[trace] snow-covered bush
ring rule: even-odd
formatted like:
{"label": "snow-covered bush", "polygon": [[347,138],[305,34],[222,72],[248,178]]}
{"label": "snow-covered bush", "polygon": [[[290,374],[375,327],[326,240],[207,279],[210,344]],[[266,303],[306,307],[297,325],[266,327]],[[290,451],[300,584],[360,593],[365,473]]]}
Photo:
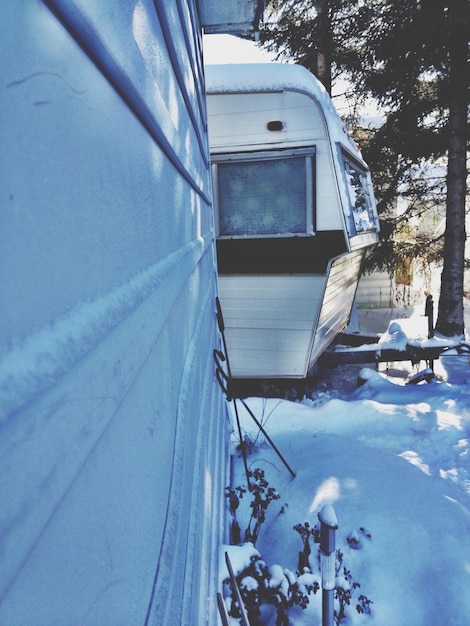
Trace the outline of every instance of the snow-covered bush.
{"label": "snow-covered bush", "polygon": [[[315,563],[311,563],[312,543],[319,543],[319,526],[312,526],[307,522],[296,524],[293,529],[299,534],[303,548],[298,554],[298,570],[294,572],[277,564],[269,566],[254,547],[266,515],[266,511],[270,503],[280,497],[276,490],[269,485],[262,470],[256,469],[249,473],[249,477],[253,479],[248,489],[242,486],[225,488],[232,517],[232,543],[240,544],[235,550],[250,546],[250,561],[245,560],[235,573],[237,583],[251,626],[263,626],[264,608],[271,607],[270,613],[276,612],[276,626],[287,626],[291,623],[289,619],[289,610],[293,607],[307,608],[311,598],[320,588],[320,564],[319,551],[317,549]],[[346,611],[351,604],[354,593],[362,586],[353,577],[350,571],[344,564],[344,554],[339,548],[336,552],[336,574],[334,619],[337,626],[346,618]],[[244,542],[240,541],[242,534],[237,517],[240,502],[248,491],[253,495],[249,506],[250,512],[248,524],[243,534]],[[366,540],[371,540],[371,535],[362,527],[348,534],[347,541],[349,549],[360,550]],[[357,597],[356,612],[370,615],[372,601],[362,594]],[[233,588],[228,601],[228,612],[234,618],[241,617],[240,608]]]}
{"label": "snow-covered bush", "polygon": [[[350,605],[352,597],[356,589],[360,588],[360,584],[353,580],[351,573],[344,565],[344,553],[338,549],[335,556],[336,565],[335,598],[338,607],[334,612],[335,623],[340,624],[346,617],[346,607]],[[303,544],[303,550],[299,552],[298,565],[300,571],[311,568],[310,561],[311,549],[310,540],[318,544],[319,540],[319,530],[318,526],[311,527],[307,521],[302,524],[298,524],[294,526],[294,530],[299,533],[301,539]],[[348,545],[351,549],[358,550],[362,548],[364,539],[370,540],[372,535],[362,526],[359,530],[354,530],[348,535],[347,540]],[[364,595],[360,594],[356,606],[357,613],[370,614],[370,605],[373,602]],[[319,555],[317,554],[317,560],[319,563]]]}
{"label": "snow-covered bush", "polygon": [[[310,594],[314,594],[320,589],[319,576],[314,575],[306,569],[302,574],[295,573],[278,565],[269,566],[260,557],[254,556],[249,566],[242,570],[236,578],[251,626],[260,626],[264,625],[261,609],[267,605],[271,605],[276,613],[276,626],[288,626],[289,622],[288,613],[289,608],[296,606],[304,608],[308,605]],[[236,598],[233,593],[229,605],[229,613],[234,619],[241,616]]]}
{"label": "snow-covered bush", "polygon": [[[350,570],[344,566],[344,555],[339,548],[336,552],[336,567],[335,590],[335,598],[338,608],[334,610],[334,616],[335,622],[338,626],[346,617],[346,608],[350,606],[353,594],[361,586],[358,582],[353,580]],[[372,601],[362,594],[357,597],[356,612],[364,614],[370,614]]]}
{"label": "snow-covered bush", "polygon": [[[289,609],[295,606],[305,609],[310,602],[310,598],[320,589],[320,572],[314,574],[309,567],[304,567],[302,572],[294,572],[277,564],[269,566],[256,551],[252,555],[250,563],[239,569],[236,579],[251,626],[264,626],[262,609],[269,605],[276,613],[276,626],[287,626],[291,623],[289,619]],[[347,609],[351,605],[354,594],[361,587],[360,583],[354,580],[350,570],[344,564],[344,553],[338,548],[336,555],[335,603],[334,616],[335,624],[339,626],[347,617]],[[370,614],[372,601],[363,594],[359,594],[355,606],[356,611],[361,614]],[[236,619],[242,616],[233,590],[228,605],[229,614]],[[311,529],[311,536],[313,536],[315,529]]]}
{"label": "snow-covered bush", "polygon": [[317,544],[319,540],[317,527],[311,527],[308,522],[304,522],[304,524],[298,524],[294,526],[294,530],[298,532],[303,543],[303,549],[299,552],[298,565],[298,570],[303,572],[305,568],[311,569],[309,556],[310,557],[311,552],[310,541],[311,537]]}
{"label": "snow-covered bush", "polygon": [[[259,468],[256,468],[247,474],[252,480],[249,485],[248,490],[253,496],[250,504],[251,512],[247,526],[244,533],[243,541],[256,544],[262,525],[266,518],[266,510],[272,501],[279,499],[279,495],[275,489],[271,487],[265,477],[264,471]],[[244,486],[233,487],[226,487],[225,494],[229,501],[229,505],[232,518],[232,541],[235,545],[241,541],[241,530],[237,518],[237,512],[240,502],[247,490]]]}

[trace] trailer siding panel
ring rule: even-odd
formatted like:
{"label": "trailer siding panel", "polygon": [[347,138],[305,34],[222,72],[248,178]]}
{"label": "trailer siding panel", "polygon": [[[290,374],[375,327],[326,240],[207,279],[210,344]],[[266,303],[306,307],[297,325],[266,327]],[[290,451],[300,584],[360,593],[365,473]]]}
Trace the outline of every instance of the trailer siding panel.
{"label": "trailer siding panel", "polygon": [[357,280],[364,255],[363,250],[347,254],[333,261],[328,276],[311,355],[309,368],[313,367],[318,358],[336,336],[348,323],[357,287]]}
{"label": "trailer siding panel", "polygon": [[55,0],[44,2],[7,0],[3,3],[0,36],[2,97],[0,102],[2,162],[0,187],[3,191],[0,237],[2,260],[0,346],[0,491],[3,497],[0,524],[0,624],[19,624],[213,624],[217,622],[218,544],[227,539],[223,491],[228,479],[228,418],[225,399],[214,377],[213,349],[221,346],[213,309],[217,288],[213,221],[199,21],[194,1],[101,3]]}
{"label": "trailer siding panel", "polygon": [[219,276],[219,287],[221,303],[226,330],[227,348],[232,370],[233,377],[285,377],[293,375],[299,377],[305,377],[314,323],[320,309],[320,299],[323,292],[324,278],[320,276]]}

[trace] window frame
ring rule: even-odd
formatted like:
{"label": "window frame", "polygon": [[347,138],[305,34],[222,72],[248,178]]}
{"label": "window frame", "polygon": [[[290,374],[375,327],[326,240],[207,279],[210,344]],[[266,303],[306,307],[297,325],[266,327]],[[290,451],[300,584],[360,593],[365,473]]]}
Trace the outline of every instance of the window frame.
{"label": "window frame", "polygon": [[[279,150],[265,150],[249,152],[215,154],[211,155],[211,162],[213,193],[213,199],[216,235],[217,239],[248,239],[271,238],[302,237],[307,237],[315,235],[315,209],[316,205],[315,180],[316,166],[315,159],[316,153],[315,146],[310,147]],[[267,233],[245,234],[220,234],[220,203],[218,169],[219,164],[234,163],[262,162],[273,160],[290,159],[290,158],[304,157],[305,165],[305,232],[295,233]]]}
{"label": "window frame", "polygon": [[[347,229],[350,237],[371,233],[377,233],[379,229],[374,197],[369,169],[362,164],[351,154],[342,148],[340,149],[342,169],[341,173],[345,187],[347,204],[349,215],[343,210],[345,220],[348,227]],[[350,192],[350,184],[347,179],[347,164],[361,176],[361,187],[365,197],[367,214],[370,227],[363,230],[358,230],[357,223],[354,213],[354,209]]]}

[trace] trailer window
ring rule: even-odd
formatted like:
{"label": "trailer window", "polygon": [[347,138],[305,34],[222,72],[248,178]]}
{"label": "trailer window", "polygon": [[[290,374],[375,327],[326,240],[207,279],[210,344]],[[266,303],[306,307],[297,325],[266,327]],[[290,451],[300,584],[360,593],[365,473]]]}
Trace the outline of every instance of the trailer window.
{"label": "trailer window", "polygon": [[218,233],[220,237],[247,237],[280,236],[313,234],[313,150],[284,153],[265,153],[253,155],[232,155],[228,157],[215,157],[213,167],[215,200],[218,216]]}
{"label": "trailer window", "polygon": [[354,226],[355,234],[377,229],[377,223],[371,187],[369,173],[343,154],[344,169],[349,205],[350,216]]}

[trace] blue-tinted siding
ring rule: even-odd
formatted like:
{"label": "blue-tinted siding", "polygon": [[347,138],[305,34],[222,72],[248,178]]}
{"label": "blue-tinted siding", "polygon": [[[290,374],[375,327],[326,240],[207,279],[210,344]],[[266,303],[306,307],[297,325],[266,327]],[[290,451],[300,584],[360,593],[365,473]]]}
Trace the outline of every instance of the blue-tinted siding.
{"label": "blue-tinted siding", "polygon": [[220,343],[215,321],[216,269],[200,31],[197,10],[192,1],[109,3],[50,0],[46,2],[5,0],[0,27],[0,146],[1,262],[0,309],[0,472],[1,512],[0,625],[152,624],[205,623],[214,619],[217,576],[217,547],[224,534],[223,497],[227,466],[228,423],[225,402],[215,380],[212,351]]}

